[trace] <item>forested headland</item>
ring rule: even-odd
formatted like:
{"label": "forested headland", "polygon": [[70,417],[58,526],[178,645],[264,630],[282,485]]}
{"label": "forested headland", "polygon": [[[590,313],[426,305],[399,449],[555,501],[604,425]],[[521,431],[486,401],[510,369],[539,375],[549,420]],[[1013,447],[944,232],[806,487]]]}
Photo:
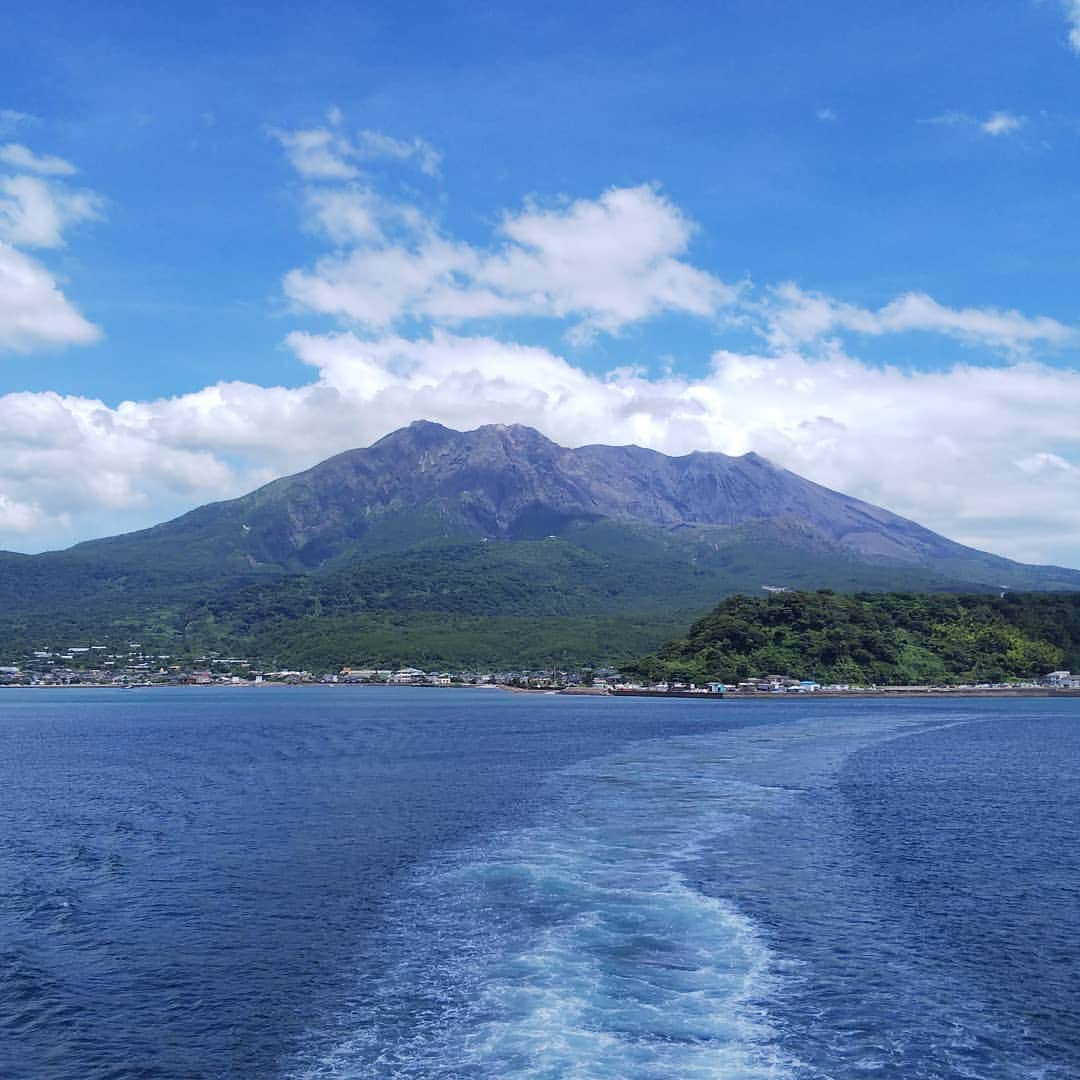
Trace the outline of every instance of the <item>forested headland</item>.
{"label": "forested headland", "polygon": [[786,592],[762,597],[732,596],[691,626],[687,634],[625,668],[627,673],[647,680],[722,681],[728,684],[773,673],[815,679],[822,683],[866,685],[990,683],[1034,678],[1056,669],[1080,670],[1080,593],[1020,593],[1001,596],[897,593],[863,593],[843,595],[824,590],[811,592]]}

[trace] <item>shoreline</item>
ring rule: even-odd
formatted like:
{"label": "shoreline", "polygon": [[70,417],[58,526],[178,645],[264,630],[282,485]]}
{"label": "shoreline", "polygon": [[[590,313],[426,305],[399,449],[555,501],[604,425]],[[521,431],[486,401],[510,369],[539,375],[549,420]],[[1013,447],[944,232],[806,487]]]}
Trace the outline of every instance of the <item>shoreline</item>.
{"label": "shoreline", "polygon": [[845,691],[817,691],[802,693],[781,693],[765,692],[717,694],[688,691],[626,690],[607,690],[591,688],[527,688],[500,684],[436,686],[424,684],[243,682],[238,683],[180,684],[136,684],[129,687],[95,683],[31,685],[0,684],[0,692],[7,690],[75,691],[80,690],[110,690],[114,691],[179,689],[201,691],[211,689],[305,689],[396,690],[405,689],[438,691],[491,690],[520,694],[571,697],[617,698],[646,698],[654,700],[756,701],[788,701],[861,699],[936,698],[1040,698],[1045,699],[1080,698],[1080,690],[1044,688],[988,689],[963,688],[897,689],[883,688]]}
{"label": "shoreline", "polygon": [[1023,688],[1004,690],[981,690],[973,688],[936,688],[921,690],[879,688],[844,691],[823,691],[783,693],[761,692],[716,694],[685,691],[614,690],[607,694],[613,697],[645,697],[653,699],[673,698],[682,700],[691,699],[727,701],[766,701],[785,700],[802,701],[825,698],[832,700],[840,699],[925,698],[930,697],[949,698],[960,697],[985,699],[1000,698],[1080,698],[1080,690],[1040,688]]}

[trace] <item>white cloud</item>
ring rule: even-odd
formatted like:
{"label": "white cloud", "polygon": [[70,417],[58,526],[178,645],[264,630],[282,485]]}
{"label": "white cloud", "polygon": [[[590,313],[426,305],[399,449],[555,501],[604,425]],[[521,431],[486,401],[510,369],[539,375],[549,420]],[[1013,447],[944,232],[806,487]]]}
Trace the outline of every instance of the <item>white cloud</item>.
{"label": "white cloud", "polygon": [[[50,525],[50,518],[40,505],[34,502],[22,502],[16,501],[0,493],[0,535],[18,536],[32,533],[36,530]],[[58,515],[56,519],[58,523],[70,525],[70,518],[64,518]]]}
{"label": "white cloud", "polygon": [[140,427],[129,405],[111,409],[96,400],[45,393],[13,393],[0,398],[0,497],[22,532],[61,534],[84,519],[167,503],[169,498],[200,493],[207,496],[228,486],[231,470],[211,452],[166,445]]}
{"label": "white cloud", "polygon": [[973,132],[976,128],[981,132],[992,137],[1010,136],[1020,130],[1028,123],[1028,117],[1003,110],[993,112],[981,120],[969,113],[957,110],[949,110],[920,122],[944,127],[966,129]]}
{"label": "white cloud", "polygon": [[1063,5],[1069,25],[1068,43],[1073,52],[1080,54],[1080,0],[1063,0]]}
{"label": "white cloud", "polygon": [[271,127],[270,134],[279,141],[296,171],[306,180],[350,180],[359,176],[358,162],[386,159],[402,162],[413,162],[426,176],[438,176],[442,158],[440,153],[426,141],[418,137],[405,140],[374,130],[360,130],[353,139],[341,130],[343,118],[340,108],[331,107],[326,114],[330,127],[290,130]]}
{"label": "white cloud", "polygon": [[1002,111],[998,111],[991,114],[980,126],[983,132],[995,137],[1012,134],[1021,129],[1026,124],[1026,117]]}
{"label": "white cloud", "polygon": [[312,231],[322,233],[338,247],[345,248],[355,244],[377,245],[384,242],[388,233],[409,237],[414,241],[433,234],[430,224],[415,207],[385,199],[374,190],[359,183],[341,185],[310,185],[305,192],[306,225]]}
{"label": "white cloud", "polygon": [[0,350],[27,352],[39,347],[86,344],[99,339],[100,331],[85,319],[64,296],[51,276],[40,263],[0,240]]}
{"label": "white cloud", "polygon": [[695,226],[654,187],[647,186],[609,189],[597,200],[579,200],[564,208],[545,210],[534,207],[504,219],[502,232],[511,242],[487,260],[480,279],[500,291],[523,298],[543,297],[543,305],[559,318],[583,311],[590,327],[610,331],[668,310],[703,316],[713,315],[720,306],[734,302],[739,291],[679,258],[686,253]]}
{"label": "white cloud", "polygon": [[357,152],[358,156],[374,159],[385,158],[407,161],[415,160],[417,165],[424,174],[433,177],[438,175],[442,159],[441,154],[426,141],[416,137],[410,140],[400,140],[380,132],[369,130],[363,130],[358,133]]}
{"label": "white cloud", "polygon": [[831,107],[824,107],[818,109],[816,112],[816,117],[819,121],[826,122],[832,122],[838,119],[837,113]]}
{"label": "white cloud", "polygon": [[771,290],[769,300],[761,307],[768,341],[776,347],[785,348],[811,342],[841,331],[872,336],[918,331],[936,333],[968,343],[997,349],[1010,353],[1024,353],[1035,345],[1062,346],[1077,341],[1076,330],[1046,316],[1027,316],[1017,311],[988,308],[949,308],[923,293],[903,294],[876,311],[841,302],[817,292],[805,291],[793,283],[786,283]]}
{"label": "white cloud", "polygon": [[358,175],[358,169],[348,160],[352,155],[352,149],[348,141],[336,133],[324,128],[290,131],[274,128],[270,132],[282,145],[294,169],[305,179],[352,179]]}
{"label": "white cloud", "polygon": [[0,178],[0,238],[16,246],[52,248],[64,246],[63,232],[70,226],[100,217],[103,203],[98,195],[85,191],[72,191],[60,185],[35,176],[19,175]]}
{"label": "white cloud", "polygon": [[1037,476],[1050,474],[1054,476],[1074,478],[1080,475],[1080,468],[1054,453],[1044,451],[1040,451],[1019,459],[1015,463],[1018,468],[1029,475]]}
{"label": "white cloud", "polygon": [[485,249],[441,237],[432,225],[414,220],[412,243],[367,245],[320,259],[312,270],[292,270],[283,281],[286,294],[303,307],[382,331],[404,319],[424,319],[451,325],[478,318],[528,316],[578,320],[573,332],[580,338],[602,331],[615,333],[627,325],[670,310],[707,317],[735,301],[739,291],[683,260],[694,227],[671,202],[651,186],[611,189],[595,200],[581,200],[547,209],[529,204],[520,213],[504,215],[493,246]]}
{"label": "white cloud", "polygon": [[0,133],[6,133],[14,130],[21,126],[35,124],[38,119],[30,114],[11,109],[0,109]]}
{"label": "white cloud", "polygon": [[329,256],[319,260],[312,272],[295,270],[286,275],[283,284],[286,294],[300,305],[318,313],[331,314],[368,327],[384,329],[399,320],[411,317],[430,317],[454,322],[470,316],[512,312],[499,298],[476,289],[464,289],[457,283],[474,269],[477,261],[468,247],[433,238],[414,251],[401,247],[362,248],[343,256]]}
{"label": "white cloud", "polygon": [[307,192],[307,206],[311,216],[311,225],[339,243],[372,241],[382,237],[382,229],[379,223],[379,201],[372,191],[358,187],[348,189],[317,187]]}
{"label": "white cloud", "polygon": [[530,423],[565,445],[632,442],[673,453],[709,448],[736,455],[754,449],[803,475],[898,511],[959,540],[1025,559],[1080,564],[1080,428],[1080,373],[1027,362],[996,368],[958,366],[942,372],[908,373],[865,365],[839,352],[815,360],[791,351],[765,356],[721,351],[701,378],[667,376],[651,379],[632,369],[593,376],[546,349],[439,332],[414,340],[393,335],[367,342],[349,333],[290,335],[289,345],[317,377],[296,389],[227,382],[179,397],[107,407],[101,402],[46,393],[0,396],[0,497],[21,509],[22,533],[10,524],[0,546],[58,543],[81,536],[108,511],[108,529],[144,525],[200,502],[240,493],[274,475],[297,470],[348,447],[364,445],[420,416],[465,429],[487,422]]}
{"label": "white cloud", "polygon": [[0,146],[0,164],[41,174],[58,176],[72,175],[78,170],[63,158],[50,155],[38,155],[22,144],[9,143]]}
{"label": "white cloud", "polygon": [[[59,180],[23,173],[0,175],[0,351],[28,352],[37,348],[90,343],[100,336],[99,330],[87,321],[65,297],[47,268],[19,248],[59,248],[65,244],[65,229],[101,215],[102,199],[93,192],[73,190]],[[56,176],[74,168],[58,158],[40,157],[21,145],[10,144],[0,149],[0,166],[28,168]]]}
{"label": "white cloud", "polygon": [[486,247],[449,237],[415,207],[384,199],[371,188],[355,182],[309,185],[306,194],[309,225],[329,238],[336,248],[309,267],[291,270],[282,281],[285,294],[301,308],[338,318],[369,333],[384,334],[409,323],[457,329],[476,319],[546,318],[568,323],[566,340],[583,345],[600,333],[616,334],[626,327],[666,312],[728,319],[758,330],[775,349],[797,346],[842,334],[883,335],[917,331],[933,333],[1018,356],[1040,347],[1060,347],[1076,341],[1076,330],[1052,318],[993,308],[951,308],[922,293],[905,293],[874,311],[787,283],[766,291],[764,299],[755,299],[747,288],[726,284],[686,259],[695,226],[653,185],[610,189],[598,197],[548,206],[528,202],[520,211],[505,213]]}

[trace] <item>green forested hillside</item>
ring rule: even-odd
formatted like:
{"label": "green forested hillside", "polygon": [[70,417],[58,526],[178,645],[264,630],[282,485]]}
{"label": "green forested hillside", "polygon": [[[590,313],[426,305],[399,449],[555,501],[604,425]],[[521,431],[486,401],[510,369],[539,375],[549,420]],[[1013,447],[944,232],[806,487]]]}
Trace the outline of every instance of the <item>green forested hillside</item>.
{"label": "green forested hillside", "polygon": [[733,596],[691,626],[689,633],[629,666],[628,672],[650,679],[675,678],[732,682],[771,673],[861,685],[992,682],[1037,676],[1057,668],[1080,669],[1080,594],[1010,594],[1003,597],[900,593],[838,595],[830,591],[780,593],[764,597]]}
{"label": "green forested hillside", "polygon": [[596,663],[615,665],[628,662],[685,626],[688,616],[663,614],[608,616],[473,616],[448,613],[379,611],[361,615],[308,619],[271,625],[247,641],[247,654],[266,658],[272,665],[331,671],[342,665],[386,667],[413,666],[457,670],[577,668]]}
{"label": "green forested hillside", "polygon": [[[157,560],[141,559],[133,547],[103,562],[84,547],[37,559],[9,556],[14,573],[6,574],[0,558],[0,655],[11,656],[60,645],[138,641],[174,655],[200,655],[210,649],[288,666],[401,656],[449,666],[468,656],[479,662],[542,666],[562,657],[569,664],[622,662],[662,644],[691,619],[731,593],[774,581],[839,589],[957,589],[959,584],[919,568],[867,565],[838,550],[812,548],[797,528],[750,524],[731,529],[705,528],[663,529],[610,522],[574,524],[560,537],[532,540],[427,543],[391,553],[377,551],[306,574],[260,565],[238,573],[227,559],[200,567],[201,554]],[[451,642],[443,630],[452,614],[464,639]]]}
{"label": "green forested hillside", "polygon": [[[866,566],[833,552],[814,552],[774,528],[661,530],[600,522],[574,527],[564,538],[436,544],[368,557],[310,574],[254,569],[243,575],[185,573],[175,566],[112,561],[104,571],[77,548],[21,577],[21,588],[0,574],[0,641],[5,657],[63,644],[140,642],[180,657],[214,651],[276,665],[330,667],[343,663],[413,663],[425,666],[536,666],[626,663],[669,640],[694,617],[749,583],[804,581],[860,594],[789,592],[768,599],[732,598],[695,624],[688,638],[673,642],[638,665],[642,673],[719,677],[728,681],[763,672],[807,673],[829,681],[912,682],[1019,676],[1047,670],[1074,657],[1080,594],[1017,594],[1006,597],[931,595],[928,590],[958,588],[957,583],[908,568]],[[919,590],[875,595],[866,589]]]}

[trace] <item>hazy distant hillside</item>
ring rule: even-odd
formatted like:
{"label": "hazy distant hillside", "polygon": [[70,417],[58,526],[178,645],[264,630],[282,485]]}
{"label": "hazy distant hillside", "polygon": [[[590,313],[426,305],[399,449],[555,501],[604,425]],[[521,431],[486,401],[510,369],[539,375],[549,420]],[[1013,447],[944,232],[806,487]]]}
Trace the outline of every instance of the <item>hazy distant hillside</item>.
{"label": "hazy distant hillside", "polygon": [[[72,637],[137,634],[193,650],[211,645],[289,657],[293,641],[318,639],[329,656],[338,636],[380,623],[374,614],[393,612],[416,628],[400,647],[426,649],[433,612],[482,619],[589,619],[665,617],[705,610],[724,596],[779,585],[806,589],[955,591],[1080,590],[1080,571],[1028,566],[964,547],[887,511],[817,485],[751,454],[736,458],[709,452],[672,457],[636,447],[560,447],[528,427],[487,426],[467,433],[420,421],[366,448],[350,451],[235,500],[208,505],[153,528],[33,557],[0,552],[0,647],[9,650]],[[625,643],[600,637],[601,654],[626,658]]]}

